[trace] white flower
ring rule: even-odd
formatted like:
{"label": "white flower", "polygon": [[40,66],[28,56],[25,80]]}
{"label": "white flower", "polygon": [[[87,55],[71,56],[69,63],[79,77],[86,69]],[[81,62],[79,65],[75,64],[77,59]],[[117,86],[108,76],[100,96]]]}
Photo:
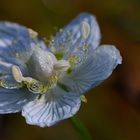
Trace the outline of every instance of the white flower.
{"label": "white flower", "polygon": [[118,50],[112,45],[99,45],[100,41],[100,32],[98,24],[95,17],[87,13],[82,13],[69,24],[58,32],[51,40],[47,47],[43,41],[38,38],[38,34],[32,30],[18,24],[6,22],[0,22],[0,114],[19,112],[20,110],[26,119],[26,123],[36,125],[43,127],[52,125],[64,119],[71,117],[79,110],[81,103],[81,99],[86,101],[83,94],[92,88],[96,86],[109,77],[118,64],[121,64],[122,59]]}

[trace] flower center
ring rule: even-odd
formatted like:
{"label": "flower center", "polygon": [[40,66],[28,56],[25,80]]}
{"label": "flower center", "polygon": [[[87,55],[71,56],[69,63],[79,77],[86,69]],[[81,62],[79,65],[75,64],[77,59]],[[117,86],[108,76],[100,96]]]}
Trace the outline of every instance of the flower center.
{"label": "flower center", "polygon": [[53,54],[49,52],[45,52],[40,49],[39,50],[34,52],[31,57],[28,64],[28,68],[31,75],[31,77],[24,77],[19,67],[15,65],[12,66],[12,73],[13,77],[17,83],[19,83],[22,85],[26,85],[26,86],[31,92],[36,94],[40,93],[40,94],[44,93],[53,88],[56,86],[57,82],[60,78],[62,78],[65,73],[70,67],[70,65],[68,61],[64,60],[57,60]]}

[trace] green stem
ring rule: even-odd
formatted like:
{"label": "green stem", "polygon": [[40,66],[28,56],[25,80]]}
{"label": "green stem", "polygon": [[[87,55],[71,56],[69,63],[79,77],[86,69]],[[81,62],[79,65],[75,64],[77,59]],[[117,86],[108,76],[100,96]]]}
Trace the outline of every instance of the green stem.
{"label": "green stem", "polygon": [[92,139],[87,129],[84,125],[80,120],[78,117],[75,116],[71,118],[71,120],[75,128],[80,135],[82,140],[92,140]]}

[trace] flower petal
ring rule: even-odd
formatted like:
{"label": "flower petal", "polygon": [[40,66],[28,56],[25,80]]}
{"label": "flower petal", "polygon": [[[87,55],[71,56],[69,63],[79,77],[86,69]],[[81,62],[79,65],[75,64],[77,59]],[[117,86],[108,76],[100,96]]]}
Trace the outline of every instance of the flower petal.
{"label": "flower petal", "polygon": [[24,105],[32,99],[34,99],[35,95],[31,93],[25,89],[19,89],[21,90],[16,89],[12,90],[1,88],[0,89],[0,114],[13,113],[21,111],[21,110],[23,106]]}
{"label": "flower petal", "polygon": [[39,99],[37,99],[28,103],[28,104],[23,107],[22,115],[26,118],[26,122],[29,124],[41,126],[42,127],[49,126],[53,125],[61,120],[68,118],[72,116],[79,110],[81,101],[80,100],[79,96],[73,93],[69,93],[65,91],[58,87],[55,90],[54,88],[51,92],[41,95],[43,96]]}
{"label": "flower petal", "polygon": [[[101,36],[100,34],[100,30],[97,22],[95,16],[87,13],[82,13],[71,22],[63,29],[60,30],[52,40],[52,41],[50,44],[50,48],[52,47],[56,47],[52,49],[53,51],[60,52],[62,51],[64,54],[64,58],[67,59],[71,55],[76,55],[77,59],[81,59],[86,52],[87,54],[87,50],[88,50],[88,54],[93,52],[93,48],[94,49],[99,45]],[[86,49],[86,51],[84,47],[88,48]],[[77,60],[79,61],[81,60]]]}
{"label": "flower petal", "polygon": [[118,64],[121,64],[122,59],[119,52],[114,46],[108,45],[103,45],[95,49],[95,50],[92,56],[89,57],[86,62],[76,69],[70,74],[64,77],[60,82],[64,85],[69,88],[71,92],[75,92],[79,94],[82,94],[88,90],[96,86],[111,75],[112,71],[115,69]]}
{"label": "flower petal", "polygon": [[[14,23],[6,22],[0,22],[0,79],[4,79],[3,78],[8,76],[11,82],[13,79],[11,71],[11,67],[12,65],[16,65],[20,67],[21,70],[24,75],[27,75],[27,72],[26,63],[28,60],[33,50],[35,45],[37,46],[45,49],[45,45],[37,36],[32,30],[20,25]],[[34,37],[33,35],[34,33]],[[11,75],[11,79],[10,77]]]}
{"label": "flower petal", "polygon": [[11,58],[13,58],[21,60],[23,62],[25,62],[25,59],[28,59],[28,57],[31,52],[33,45],[39,45],[37,46],[45,49],[45,44],[36,36],[38,35],[32,35],[31,29],[29,29],[23,26],[19,25],[15,23],[5,22],[0,22],[0,54],[1,58],[10,57],[10,59],[7,59],[10,61]]}

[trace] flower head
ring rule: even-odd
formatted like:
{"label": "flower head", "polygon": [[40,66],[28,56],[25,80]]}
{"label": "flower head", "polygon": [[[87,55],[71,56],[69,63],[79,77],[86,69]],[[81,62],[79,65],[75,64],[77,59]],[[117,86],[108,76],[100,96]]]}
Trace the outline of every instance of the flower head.
{"label": "flower head", "polygon": [[62,29],[53,37],[51,39],[47,46],[44,41],[39,38],[37,33],[32,30],[18,24],[7,22],[0,22],[0,112],[1,114],[18,112],[21,111],[23,116],[26,118],[26,122],[30,124],[41,126],[41,127],[50,126],[62,120],[73,116],[79,109],[81,104],[81,100],[86,101],[83,95],[92,88],[98,85],[107,78],[109,77],[118,64],[121,64],[122,59],[118,50],[112,45],[99,45],[100,41],[100,32],[98,24],[95,17],[87,13],[82,13],[77,17],[68,25]]}

